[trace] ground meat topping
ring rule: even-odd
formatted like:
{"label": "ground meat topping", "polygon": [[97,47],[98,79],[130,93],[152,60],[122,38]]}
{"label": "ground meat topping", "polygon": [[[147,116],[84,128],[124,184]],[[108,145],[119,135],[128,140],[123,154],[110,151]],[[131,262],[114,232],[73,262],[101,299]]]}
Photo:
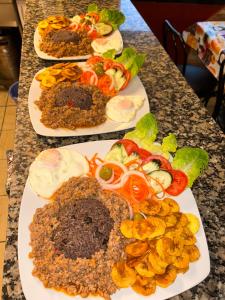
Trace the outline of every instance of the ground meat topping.
{"label": "ground meat topping", "polygon": [[76,43],[80,42],[80,36],[75,32],[70,31],[66,30],[59,30],[51,32],[50,37],[52,41],[57,42],[71,42]]}
{"label": "ground meat topping", "polygon": [[66,89],[60,90],[59,92],[56,96],[55,104],[59,107],[61,106],[68,105],[72,107],[77,107],[83,110],[87,110],[91,108],[92,103],[92,94],[89,90],[82,87],[77,86],[73,86]]}
{"label": "ground meat topping", "polygon": [[59,224],[53,232],[52,239],[57,250],[58,250],[64,254],[66,258],[76,259],[77,258],[90,258],[96,252],[100,250],[106,250],[110,233],[113,227],[113,221],[108,210],[99,200],[90,198],[86,199],[79,199],[74,203],[70,203],[62,208],[59,214],[59,219],[58,217]]}

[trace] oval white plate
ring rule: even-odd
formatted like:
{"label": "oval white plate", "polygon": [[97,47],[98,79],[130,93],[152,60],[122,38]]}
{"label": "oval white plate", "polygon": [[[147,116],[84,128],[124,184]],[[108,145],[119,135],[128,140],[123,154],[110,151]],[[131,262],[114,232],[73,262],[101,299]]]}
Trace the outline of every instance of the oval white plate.
{"label": "oval white plate", "polygon": [[[150,111],[149,103],[147,95],[144,87],[141,81],[137,76],[133,78],[125,90],[119,92],[119,95],[140,95],[144,97],[144,102],[141,108],[137,112],[135,117],[131,122],[125,123],[113,121],[107,118],[106,122],[103,123],[97,126],[86,128],[79,128],[75,130],[63,129],[64,128],[54,129],[48,128],[40,122],[41,116],[41,112],[35,103],[35,101],[39,99],[42,91],[40,87],[40,82],[35,79],[36,74],[44,70],[41,70],[37,73],[36,73],[31,84],[28,99],[28,105],[31,122],[33,127],[37,134],[45,136],[63,137],[66,136],[80,136],[96,134],[113,132],[131,128],[135,126],[137,122],[142,116]],[[81,66],[86,63],[77,63]]]}
{"label": "oval white plate", "polygon": [[[59,58],[49,55],[46,53],[42,51],[41,51],[39,46],[41,41],[41,37],[39,33],[37,27],[34,34],[34,47],[35,51],[38,56],[39,57],[46,60],[65,60],[63,61],[71,60],[75,60],[79,61],[80,60],[84,60],[88,59],[91,55],[92,54],[81,56],[77,56],[63,57]],[[121,47],[120,51],[117,52],[117,54],[120,54],[122,52],[123,46],[123,40],[121,34],[119,30],[115,30],[114,32],[107,37],[104,38],[109,39],[117,37],[119,40],[120,38]],[[97,56],[97,53],[93,53],[96,54]]]}
{"label": "oval white plate", "polygon": [[[27,300],[38,300],[42,299],[47,300],[84,300],[80,296],[72,297],[60,292],[45,288],[42,283],[38,278],[32,276],[33,265],[32,260],[27,257],[31,249],[29,244],[30,240],[30,235],[29,226],[32,221],[36,209],[43,206],[49,202],[38,197],[31,189],[28,180],[25,186],[21,204],[19,220],[18,245],[19,268],[21,281],[24,294]],[[184,274],[179,274],[173,284],[165,289],[158,287],[153,295],[146,297],[137,294],[130,288],[118,290],[115,294],[112,295],[112,300],[161,300],[169,298],[179,294],[189,289],[198,284],[207,277],[210,271],[210,263],[207,243],[203,227],[197,205],[191,190],[187,188],[182,194],[177,197],[173,197],[179,204],[182,212],[190,212],[196,215],[200,221],[200,229],[196,236],[197,240],[197,245],[200,251],[201,255],[198,261],[190,263],[189,270]],[[115,140],[106,140],[77,144],[64,147],[73,149],[90,158],[97,152],[101,158],[108,152]],[[87,300],[92,300],[103,299],[99,297],[88,297]]]}

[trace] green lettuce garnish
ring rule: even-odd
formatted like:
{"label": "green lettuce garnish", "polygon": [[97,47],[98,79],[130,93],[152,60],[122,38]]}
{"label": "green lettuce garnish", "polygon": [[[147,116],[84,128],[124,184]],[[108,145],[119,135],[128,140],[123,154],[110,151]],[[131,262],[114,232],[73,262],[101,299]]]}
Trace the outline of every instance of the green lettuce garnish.
{"label": "green lettuce garnish", "polygon": [[183,147],[177,151],[173,160],[172,165],[173,169],[178,169],[182,171],[187,175],[188,179],[188,186],[191,187],[198,176],[200,176],[205,169],[207,168],[208,164],[208,160],[209,160],[207,152],[205,150],[198,148],[187,147]]}
{"label": "green lettuce garnish", "polygon": [[131,75],[131,79],[132,78],[137,75],[145,60],[146,55],[144,54],[138,54],[136,50],[134,48],[128,47],[129,48],[124,48],[121,55],[117,58],[115,58],[116,54],[116,51],[113,49],[111,49],[105,52],[102,56],[106,58],[109,58],[124,65],[125,68],[130,71]]}
{"label": "green lettuce garnish", "polygon": [[98,12],[98,5],[95,3],[90,4],[88,6],[88,10],[87,8],[88,13],[93,12]]}
{"label": "green lettuce garnish", "polygon": [[118,29],[118,27],[124,23],[125,19],[125,17],[123,13],[117,10],[109,9],[102,9],[100,12],[100,17],[99,22],[106,23],[106,24],[110,24],[113,28],[114,30]]}
{"label": "green lettuce garnish", "polygon": [[124,49],[120,57],[117,58],[116,61],[124,65],[126,69],[130,71],[131,75],[132,78],[137,75],[138,72],[142,66],[145,60],[146,55],[144,54],[138,54],[134,48],[129,47]]}
{"label": "green lettuce garnish", "polygon": [[155,140],[157,136],[158,132],[158,127],[157,122],[155,117],[152,113],[148,113],[145,115],[137,122],[135,130],[131,131],[126,134],[125,134],[124,138],[130,139],[134,141],[140,145],[146,144],[152,144]]}
{"label": "green lettuce garnish", "polygon": [[163,152],[176,152],[177,147],[177,143],[176,136],[174,134],[170,133],[169,134],[167,137],[163,138],[162,146]]}

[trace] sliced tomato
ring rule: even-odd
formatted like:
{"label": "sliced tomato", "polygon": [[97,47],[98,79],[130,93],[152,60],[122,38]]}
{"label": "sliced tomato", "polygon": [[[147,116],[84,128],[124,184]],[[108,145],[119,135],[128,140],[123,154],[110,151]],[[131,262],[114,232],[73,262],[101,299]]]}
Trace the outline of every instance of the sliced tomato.
{"label": "sliced tomato", "polygon": [[125,89],[127,86],[131,78],[131,75],[129,71],[125,71],[124,75],[125,75],[126,80],[122,87],[119,89],[121,90]]}
{"label": "sliced tomato", "polygon": [[92,65],[97,64],[95,63],[103,62],[104,59],[102,57],[98,56],[94,56],[96,55],[92,56],[87,60],[87,64]]}
{"label": "sliced tomato", "polygon": [[143,161],[143,165],[148,163],[149,162],[153,160],[158,160],[160,163],[160,169],[169,170],[173,169],[172,168],[170,162],[162,156],[160,155],[152,155],[148,157],[144,160]]}
{"label": "sliced tomato", "polygon": [[126,139],[122,139],[118,141],[114,144],[114,145],[118,144],[123,145],[125,149],[128,156],[134,152],[138,153],[139,149],[138,145],[134,142],[132,140]]}
{"label": "sliced tomato", "polygon": [[100,17],[98,13],[94,12],[91,12],[87,13],[87,15],[92,17],[94,19],[96,23],[98,22]]}
{"label": "sliced tomato", "polygon": [[176,196],[183,192],[185,188],[186,188],[188,183],[188,179],[185,173],[179,170],[171,170],[169,171],[172,176],[173,180],[171,184],[166,190],[166,191],[169,195]]}
{"label": "sliced tomato", "polygon": [[84,71],[81,76],[80,78],[80,82],[83,84],[90,85],[90,80],[93,75],[93,73],[89,71]]}
{"label": "sliced tomato", "polygon": [[137,152],[140,157],[141,160],[146,160],[150,155],[151,157],[151,153],[148,151],[142,148],[139,148]]}
{"label": "sliced tomato", "polygon": [[100,37],[100,34],[95,30],[92,31],[92,32],[88,34],[90,38],[94,40],[95,39]]}
{"label": "sliced tomato", "polygon": [[106,95],[111,96],[117,95],[115,94],[117,93],[114,88],[111,88],[112,80],[110,76],[106,74],[105,74],[101,76],[98,81],[98,86],[97,84],[98,88]]}

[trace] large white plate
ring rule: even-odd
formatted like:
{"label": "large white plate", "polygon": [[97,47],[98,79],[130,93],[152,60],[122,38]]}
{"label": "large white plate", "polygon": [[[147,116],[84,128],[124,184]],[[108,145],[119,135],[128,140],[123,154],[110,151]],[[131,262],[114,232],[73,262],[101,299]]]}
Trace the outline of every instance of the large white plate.
{"label": "large white plate", "polygon": [[[30,236],[29,226],[32,221],[36,209],[45,205],[49,201],[39,198],[31,189],[27,181],[23,194],[20,212],[19,221],[18,246],[19,270],[24,294],[27,300],[38,300],[42,299],[47,300],[80,300],[84,299],[78,296],[74,297],[68,296],[66,294],[45,288],[40,280],[32,276],[33,265],[32,260],[27,257],[32,248],[29,246]],[[173,284],[167,288],[163,288],[157,287],[156,293],[149,297],[145,297],[135,293],[131,288],[118,290],[112,297],[112,300],[160,300],[169,298],[185,291],[196,285],[206,278],[210,271],[210,264],[208,248],[203,226],[201,221],[200,229],[196,236],[197,238],[197,245],[200,251],[201,255],[198,261],[191,263],[188,271],[184,274],[179,274]],[[100,156],[104,157],[104,156],[115,141],[111,140],[107,140],[105,141],[100,141],[90,142],[66,146],[66,148],[74,149],[87,156],[92,157],[94,153],[98,152]],[[190,189],[188,189],[179,196],[174,198],[179,204],[182,212],[189,212],[193,213],[201,220],[197,205],[193,195]],[[103,299],[99,297],[88,297],[89,300]]]}
{"label": "large white plate", "polygon": [[[79,61],[80,60],[84,60],[88,59],[91,55],[91,52],[89,55],[77,56],[70,56],[58,58],[50,55],[40,50],[40,46],[39,46],[41,41],[41,37],[39,33],[37,27],[34,34],[34,47],[35,51],[38,56],[39,57],[46,60],[65,60],[63,61],[71,60],[75,60]],[[119,54],[122,52],[123,46],[123,40],[121,34],[119,30],[115,30],[114,32],[107,37],[104,38],[109,39],[116,38],[120,40],[121,46],[120,50],[116,53]],[[93,53],[96,54],[98,53]]]}
{"label": "large white plate", "polygon": [[[150,110],[148,98],[144,87],[141,81],[138,76],[134,77],[124,91],[119,92],[119,95],[142,95],[145,99],[143,105],[137,112],[135,117],[131,122],[125,123],[113,121],[107,118],[106,122],[94,127],[86,128],[79,128],[75,130],[71,130],[62,128],[54,129],[49,128],[40,122],[41,116],[41,112],[35,103],[35,101],[39,99],[42,91],[40,87],[40,82],[35,79],[35,77],[38,73],[34,77],[30,89],[28,99],[28,105],[31,122],[36,133],[45,136],[54,136],[58,137],[69,136],[80,136],[96,134],[118,131],[134,127],[139,119]],[[83,63],[78,63],[82,68]],[[38,71],[41,72],[42,70]]]}

